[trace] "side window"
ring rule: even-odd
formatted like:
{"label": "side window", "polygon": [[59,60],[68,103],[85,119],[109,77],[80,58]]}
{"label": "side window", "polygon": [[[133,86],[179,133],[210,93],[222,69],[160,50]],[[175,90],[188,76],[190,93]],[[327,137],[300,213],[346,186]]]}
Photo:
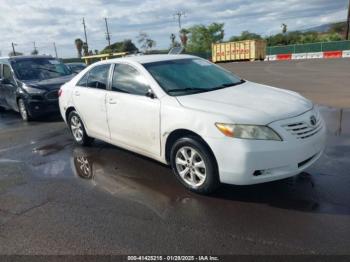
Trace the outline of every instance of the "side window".
{"label": "side window", "polygon": [[2,71],[2,75],[3,79],[5,79],[12,83],[16,82],[14,80],[14,79],[11,69],[9,65],[3,64],[2,69],[3,69]]}
{"label": "side window", "polygon": [[88,87],[100,89],[106,89],[107,87],[110,64],[107,64],[103,65],[97,66],[90,70],[88,75],[87,82],[86,86]]}
{"label": "side window", "polygon": [[87,72],[79,81],[77,84],[77,86],[79,86],[86,87],[87,85],[87,81],[89,74],[89,72]]}
{"label": "side window", "polygon": [[143,75],[131,66],[124,64],[116,64],[114,70],[113,74],[112,87],[112,91],[122,92],[137,95],[146,95],[149,89],[147,81]]}

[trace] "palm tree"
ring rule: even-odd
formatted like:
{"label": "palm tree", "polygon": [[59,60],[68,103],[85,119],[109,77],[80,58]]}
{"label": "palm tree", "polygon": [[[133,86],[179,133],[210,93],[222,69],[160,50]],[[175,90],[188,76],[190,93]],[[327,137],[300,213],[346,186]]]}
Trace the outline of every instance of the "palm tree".
{"label": "palm tree", "polygon": [[78,53],[78,57],[81,58],[82,56],[83,41],[79,38],[78,38],[76,39],[75,40],[75,45]]}
{"label": "palm tree", "polygon": [[189,32],[190,31],[184,28],[183,27],[180,31],[180,39],[183,47],[186,47],[188,39],[187,35]]}

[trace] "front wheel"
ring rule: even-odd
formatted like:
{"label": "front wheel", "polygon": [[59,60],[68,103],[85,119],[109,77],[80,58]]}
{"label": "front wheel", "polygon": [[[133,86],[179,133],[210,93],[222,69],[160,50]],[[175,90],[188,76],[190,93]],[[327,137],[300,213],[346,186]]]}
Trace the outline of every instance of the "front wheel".
{"label": "front wheel", "polygon": [[85,128],[78,114],[74,111],[73,111],[69,114],[68,119],[68,124],[72,133],[74,139],[76,143],[83,146],[87,146],[91,144],[92,143],[94,139],[88,136],[86,132]]}
{"label": "front wheel", "polygon": [[185,187],[194,192],[202,194],[209,194],[215,191],[219,185],[218,172],[216,161],[212,153],[204,143],[195,137],[185,137],[176,141],[172,147],[170,157],[172,169],[178,179]]}

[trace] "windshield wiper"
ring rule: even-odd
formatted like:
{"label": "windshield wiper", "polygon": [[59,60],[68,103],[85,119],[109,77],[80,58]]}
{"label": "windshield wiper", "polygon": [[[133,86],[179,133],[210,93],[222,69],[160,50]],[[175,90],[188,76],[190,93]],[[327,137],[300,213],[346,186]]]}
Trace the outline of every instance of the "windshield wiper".
{"label": "windshield wiper", "polygon": [[241,84],[245,82],[245,80],[241,79],[243,80],[241,80],[238,82],[231,83],[227,83],[221,84],[221,85],[214,88],[212,89],[214,90],[224,88],[233,86]]}
{"label": "windshield wiper", "polygon": [[210,91],[210,89],[200,88],[180,88],[176,89],[171,89],[166,91],[170,93],[175,92],[180,92],[193,91],[198,92],[196,91],[201,92]]}
{"label": "windshield wiper", "polygon": [[34,69],[38,69],[45,70],[51,72],[57,73],[60,74],[59,72],[54,70],[42,67],[33,67]]}

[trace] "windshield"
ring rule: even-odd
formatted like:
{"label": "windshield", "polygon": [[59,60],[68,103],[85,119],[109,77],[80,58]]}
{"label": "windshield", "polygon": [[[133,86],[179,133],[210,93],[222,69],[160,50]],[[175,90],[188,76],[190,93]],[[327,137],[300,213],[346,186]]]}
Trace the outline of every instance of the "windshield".
{"label": "windshield", "polygon": [[34,58],[36,59],[26,59],[22,60],[12,61],[12,65],[18,79],[23,80],[42,80],[60,77],[72,74],[71,70],[67,66],[55,59],[42,58],[44,59]]}
{"label": "windshield", "polygon": [[205,92],[236,85],[244,82],[243,80],[229,72],[205,60],[197,58],[184,59],[147,63],[143,65],[151,74],[165,91],[172,96],[177,96],[196,93]]}

